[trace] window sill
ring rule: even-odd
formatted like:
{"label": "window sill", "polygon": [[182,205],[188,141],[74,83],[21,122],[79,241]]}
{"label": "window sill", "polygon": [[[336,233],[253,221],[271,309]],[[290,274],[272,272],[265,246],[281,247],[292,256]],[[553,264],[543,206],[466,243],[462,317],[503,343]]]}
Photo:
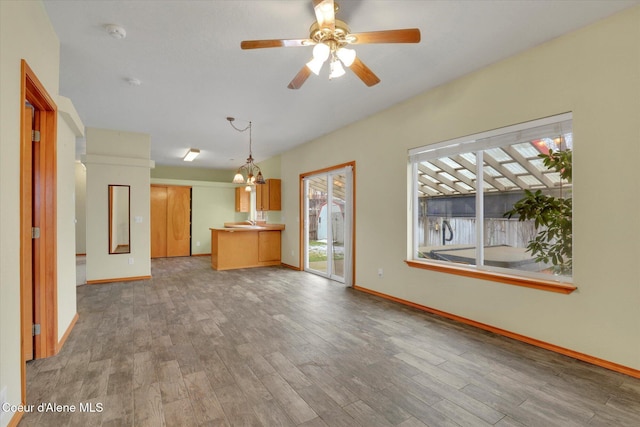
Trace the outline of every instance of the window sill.
{"label": "window sill", "polygon": [[431,263],[422,261],[408,260],[404,262],[410,267],[423,269],[468,277],[502,283],[512,285],[526,287],[540,290],[565,294],[569,294],[575,291],[577,287],[571,284],[523,277],[461,267]]}

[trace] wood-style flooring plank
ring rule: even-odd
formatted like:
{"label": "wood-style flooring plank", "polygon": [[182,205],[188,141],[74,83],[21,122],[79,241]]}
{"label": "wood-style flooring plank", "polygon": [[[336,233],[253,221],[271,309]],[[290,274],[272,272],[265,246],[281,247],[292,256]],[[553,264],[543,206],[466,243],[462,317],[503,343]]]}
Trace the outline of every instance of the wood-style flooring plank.
{"label": "wood-style flooring plank", "polygon": [[299,424],[312,420],[318,416],[308,404],[279,374],[273,374],[261,378],[263,382],[271,394],[284,410],[294,423]]}
{"label": "wood-style flooring plank", "polygon": [[348,288],[318,276],[277,267],[221,271],[212,270],[208,257],[184,257],[152,260],[152,280],[81,286],[77,287],[78,320],[59,355],[27,363],[27,403],[52,402],[100,407],[101,412],[51,413],[26,413],[18,426],[92,427],[254,426],[353,427],[361,426],[442,427],[478,426],[523,427],[607,426],[634,427],[640,425],[640,380],[582,362]]}
{"label": "wood-style flooring plank", "polygon": [[149,384],[144,384],[134,390],[134,425],[162,426],[166,425],[165,421],[163,404],[162,403],[162,397],[159,384],[156,382]]}

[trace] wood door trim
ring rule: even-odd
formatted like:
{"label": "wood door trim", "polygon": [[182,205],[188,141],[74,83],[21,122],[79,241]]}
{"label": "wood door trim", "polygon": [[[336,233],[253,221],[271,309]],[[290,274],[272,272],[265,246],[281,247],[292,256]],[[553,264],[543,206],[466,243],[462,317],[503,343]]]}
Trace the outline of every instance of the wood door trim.
{"label": "wood door trim", "polygon": [[[29,169],[21,173],[20,182],[20,271],[21,283],[33,283],[33,273],[32,269],[33,261],[31,232],[32,194],[32,149],[31,134],[34,112],[30,106],[23,106],[21,120],[21,134],[20,163]],[[34,353],[32,331],[33,309],[33,299],[32,286],[20,286],[20,293],[21,352],[23,360],[32,360]]]}
{"label": "wood door trim", "polygon": [[299,270],[302,271],[304,270],[304,224],[304,199],[306,196],[304,193],[304,178],[310,176],[345,168],[350,166],[352,169],[352,204],[351,245],[351,254],[352,260],[351,279],[352,287],[356,282],[356,187],[356,161],[352,161],[309,172],[301,173],[299,176],[299,252]]}
{"label": "wood door trim", "polygon": [[[57,237],[57,200],[57,162],[56,152],[57,140],[57,106],[24,58],[21,62],[21,85],[20,110],[28,102],[33,105],[37,113],[36,130],[40,131],[40,142],[37,147],[39,152],[37,163],[31,166],[31,159],[20,159],[20,182],[24,183],[27,178],[25,174],[37,174],[40,186],[34,202],[35,216],[40,218],[40,238],[33,244],[39,256],[39,261],[33,265],[34,273],[40,280],[36,282],[34,294],[34,316],[41,326],[41,333],[34,341],[34,356],[39,359],[57,354],[58,335],[57,314],[57,253],[56,249]],[[21,193],[20,210],[20,245],[30,245],[31,228],[34,214],[25,211],[24,206],[25,201]],[[26,373],[23,349],[23,338],[21,333],[21,386],[22,402],[26,403]],[[23,296],[23,286],[32,286],[28,277],[24,277],[23,267],[20,276],[20,295]],[[20,153],[24,152],[26,141],[23,129],[23,120],[21,116],[21,143]],[[21,267],[23,257],[21,248]]]}

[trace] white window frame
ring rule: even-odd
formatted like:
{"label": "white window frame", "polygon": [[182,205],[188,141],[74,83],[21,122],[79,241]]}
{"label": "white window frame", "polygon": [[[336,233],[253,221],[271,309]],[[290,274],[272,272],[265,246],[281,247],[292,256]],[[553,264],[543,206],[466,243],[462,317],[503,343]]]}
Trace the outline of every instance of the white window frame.
{"label": "white window frame", "polygon": [[[487,149],[539,138],[541,132],[560,133],[572,132],[572,121],[574,115],[570,112],[539,119],[463,137],[415,148],[408,151],[408,225],[407,264],[414,267],[451,273],[531,287],[544,287],[548,285],[553,289],[544,289],[558,292],[569,293],[576,289],[572,284],[574,279],[569,276],[557,276],[536,272],[530,272],[484,265],[483,253],[484,249],[483,244],[477,244],[476,256],[476,265],[462,265],[447,261],[418,258],[418,248],[419,242],[418,165],[421,161],[437,159],[454,154],[473,152],[480,155],[476,162],[476,195],[484,195],[483,186],[483,169],[482,152]],[[484,221],[483,208],[484,197],[476,197],[476,221],[479,225]],[[476,227],[476,242],[484,242],[483,227]]]}

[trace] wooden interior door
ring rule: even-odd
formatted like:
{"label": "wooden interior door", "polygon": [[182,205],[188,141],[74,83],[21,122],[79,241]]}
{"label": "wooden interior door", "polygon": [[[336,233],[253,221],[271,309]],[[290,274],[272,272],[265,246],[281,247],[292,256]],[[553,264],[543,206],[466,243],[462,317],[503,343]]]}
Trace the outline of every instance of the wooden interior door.
{"label": "wooden interior door", "polygon": [[[20,304],[20,330],[21,334],[20,351],[21,401],[26,403],[26,360],[43,358],[55,355],[60,350],[58,338],[57,287],[57,124],[57,106],[24,58],[21,62],[21,82],[20,97],[25,106],[33,107],[33,112],[21,111],[20,164]],[[35,239],[31,238],[34,225],[40,227],[40,236]],[[33,329],[34,324],[39,324],[40,333],[34,336]],[[32,138],[32,130],[38,130],[37,138]]]}
{"label": "wooden interior door", "polygon": [[33,117],[34,111],[30,106],[24,106],[23,111],[22,123],[23,127],[22,133],[23,141],[21,147],[21,163],[30,169],[22,173],[21,184],[21,258],[21,305],[22,349],[24,361],[29,361],[33,359],[34,351],[34,344],[32,328],[34,323],[33,316],[33,256],[32,233],[33,193],[33,172],[32,163],[33,159],[32,138]]}
{"label": "wooden interior door", "polygon": [[167,187],[161,186],[151,186],[151,202],[150,206],[151,216],[150,222],[151,234],[151,258],[167,257],[167,193],[168,195]]}
{"label": "wooden interior door", "polygon": [[182,256],[191,256],[191,187],[172,186],[167,188],[167,257]]}
{"label": "wooden interior door", "polygon": [[173,186],[151,185],[151,218],[150,222],[151,230],[151,258],[186,256],[191,256],[191,187]]}

